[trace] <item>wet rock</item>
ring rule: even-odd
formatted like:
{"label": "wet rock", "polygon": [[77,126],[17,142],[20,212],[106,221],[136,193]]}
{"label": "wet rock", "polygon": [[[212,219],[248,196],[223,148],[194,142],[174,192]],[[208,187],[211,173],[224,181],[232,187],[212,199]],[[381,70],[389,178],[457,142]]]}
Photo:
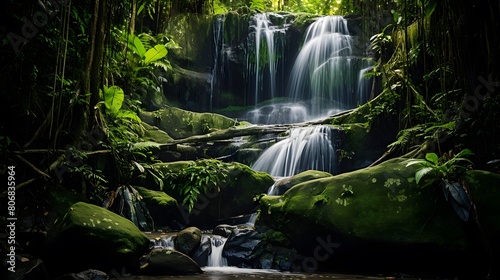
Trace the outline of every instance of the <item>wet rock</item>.
{"label": "wet rock", "polygon": [[266,252],[261,255],[258,260],[258,268],[265,269],[271,269],[273,265],[273,263],[274,257],[272,253]]}
{"label": "wet rock", "polygon": [[244,263],[248,264],[252,264],[258,256],[262,253],[263,249],[262,238],[262,234],[261,234],[254,230],[249,228],[235,228],[230,235],[227,240],[225,244],[224,250],[222,255],[227,259],[229,265],[235,266]]}
{"label": "wet rock", "polygon": [[187,255],[191,254],[191,252],[200,245],[201,240],[201,236],[202,234],[200,229],[196,227],[189,227],[185,229],[184,229],[178,233],[174,241],[175,247],[176,250],[183,253]]}
{"label": "wet rock", "polygon": [[181,253],[181,252],[169,249],[153,249],[147,257],[145,261],[146,263],[140,271],[140,274],[149,275],[173,275],[196,274],[203,273],[200,267],[195,261],[185,254]]}
{"label": "wet rock", "polygon": [[236,227],[236,226],[229,225],[225,224],[222,224],[217,226],[213,229],[212,234],[219,235],[227,238],[228,237],[229,237],[232,232]]}
{"label": "wet rock", "polygon": [[275,267],[272,268],[278,269],[282,271],[290,271],[292,268],[292,266],[297,257],[297,252],[293,249],[285,248],[281,247],[277,247],[276,249],[275,247],[274,260]]}
{"label": "wet rock", "polygon": [[203,235],[201,239],[200,245],[195,249],[193,253],[191,253],[191,257],[197,262],[199,266],[206,266],[208,262],[208,257],[212,252],[211,240],[210,240],[209,236],[205,235]]}
{"label": "wet rock", "polygon": [[63,276],[56,279],[57,280],[107,280],[111,278],[104,272],[98,270],[92,269],[91,269],[77,273],[75,273],[67,274]]}

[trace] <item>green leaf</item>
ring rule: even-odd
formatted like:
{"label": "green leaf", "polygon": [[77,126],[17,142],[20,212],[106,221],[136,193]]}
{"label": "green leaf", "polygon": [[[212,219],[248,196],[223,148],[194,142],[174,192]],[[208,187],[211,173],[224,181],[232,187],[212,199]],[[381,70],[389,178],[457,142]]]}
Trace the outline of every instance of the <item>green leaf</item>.
{"label": "green leaf", "polygon": [[419,184],[420,181],[425,175],[434,170],[432,167],[426,167],[417,171],[415,174],[416,183]]}
{"label": "green leaf", "polygon": [[163,191],[164,183],[162,179],[161,177],[156,174],[152,170],[146,169],[149,173],[149,174],[153,176],[155,182],[157,182],[161,191],[162,189]]}
{"label": "green leaf", "polygon": [[436,155],[438,154],[432,153],[427,153],[425,157],[426,159],[427,160],[431,162],[436,165],[438,164],[438,159],[440,158]]}
{"label": "green leaf", "polygon": [[147,51],[144,56],[144,64],[148,64],[150,63],[158,60],[161,59],[167,55],[167,50],[165,46],[166,45],[159,44],[157,45]]}
{"label": "green leaf", "polygon": [[429,164],[429,162],[425,160],[419,159],[414,159],[406,161],[406,167],[417,164],[419,164],[423,166],[428,166]]}
{"label": "green leaf", "polygon": [[124,98],[124,93],[122,89],[120,87],[116,86],[112,86],[108,88],[105,88],[104,95],[104,103],[107,109],[111,111],[111,112],[115,114],[119,111],[122,106]]}
{"label": "green leaf", "polygon": [[131,34],[129,38],[129,41],[131,41],[133,50],[142,58],[144,58],[146,51],[144,45],[140,39],[136,36],[132,34]]}
{"label": "green leaf", "polygon": [[127,110],[120,110],[116,112],[116,117],[121,118],[127,118],[136,121],[140,123],[141,121],[141,120],[135,112]]}
{"label": "green leaf", "polygon": [[428,19],[432,14],[437,6],[438,2],[437,0],[429,0],[431,1],[426,1],[425,14],[425,15]]}
{"label": "green leaf", "polygon": [[454,157],[459,158],[465,156],[471,155],[475,155],[474,154],[470,149],[465,149],[461,151]]}

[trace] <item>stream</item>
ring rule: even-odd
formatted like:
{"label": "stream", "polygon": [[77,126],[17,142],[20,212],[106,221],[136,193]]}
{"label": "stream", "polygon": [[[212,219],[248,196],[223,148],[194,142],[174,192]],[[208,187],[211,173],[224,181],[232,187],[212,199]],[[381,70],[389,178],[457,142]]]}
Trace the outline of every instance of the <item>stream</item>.
{"label": "stream", "polygon": [[[345,280],[352,279],[397,279],[395,278],[358,275],[336,274],[315,274],[317,273],[310,274],[287,272],[283,272],[274,270],[252,269],[247,269],[231,267],[203,267],[204,273],[196,275],[163,276],[133,276],[127,277],[127,279],[148,280],[173,279],[212,279],[216,280],[233,279],[309,279],[313,280],[318,279],[341,279]],[[420,279],[422,278],[412,278],[414,279]],[[407,279],[413,279],[411,278],[404,278]]]}

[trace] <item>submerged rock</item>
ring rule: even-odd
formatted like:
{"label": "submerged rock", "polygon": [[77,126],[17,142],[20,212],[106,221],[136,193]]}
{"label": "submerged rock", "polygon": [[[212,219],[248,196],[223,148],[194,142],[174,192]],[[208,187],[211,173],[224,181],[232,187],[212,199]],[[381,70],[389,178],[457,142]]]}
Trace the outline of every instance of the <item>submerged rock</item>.
{"label": "submerged rock", "polygon": [[81,202],[72,205],[64,215],[59,218],[53,227],[49,231],[45,260],[50,274],[54,276],[72,272],[76,272],[91,268],[107,271],[117,268],[126,268],[130,271],[138,268],[140,257],[147,252],[149,245],[149,240],[131,221],[116,214],[102,207]]}

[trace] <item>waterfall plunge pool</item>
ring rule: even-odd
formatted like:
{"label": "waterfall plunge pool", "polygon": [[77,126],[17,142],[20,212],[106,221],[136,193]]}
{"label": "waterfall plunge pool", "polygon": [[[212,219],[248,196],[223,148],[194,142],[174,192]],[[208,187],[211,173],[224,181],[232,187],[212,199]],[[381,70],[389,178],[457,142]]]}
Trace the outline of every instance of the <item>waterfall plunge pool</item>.
{"label": "waterfall plunge pool", "polygon": [[[203,267],[202,269],[205,273],[194,275],[181,275],[159,276],[132,276],[126,279],[143,280],[181,279],[191,280],[192,279],[215,279],[219,280],[234,279],[308,279],[306,280],[327,279],[347,280],[356,279],[399,279],[394,277],[369,276],[341,274],[319,273],[304,273],[284,272],[275,270],[255,269],[251,269],[232,267]],[[423,278],[405,278],[403,279],[425,279]]]}

